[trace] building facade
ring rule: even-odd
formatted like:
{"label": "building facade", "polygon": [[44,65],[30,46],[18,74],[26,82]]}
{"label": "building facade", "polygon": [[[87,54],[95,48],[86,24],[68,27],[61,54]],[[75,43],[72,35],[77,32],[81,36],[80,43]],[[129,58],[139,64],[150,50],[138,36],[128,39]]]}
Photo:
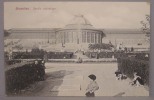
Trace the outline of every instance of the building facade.
{"label": "building facade", "polygon": [[95,29],[86,18],[82,15],[76,15],[69,24],[67,24],[64,28],[57,30],[55,36],[56,34],[56,44],[62,44],[63,47],[65,47],[65,49],[69,49],[84,50],[88,49],[88,45],[91,44],[93,44],[102,43],[102,39],[105,35],[102,30]]}
{"label": "building facade", "polygon": [[79,44],[86,43],[90,44],[91,43],[102,43],[102,39],[104,36],[104,35],[103,31],[95,29],[86,18],[82,15],[77,15],[73,20],[62,29],[57,30],[56,33],[56,43],[64,43],[62,44],[68,43]]}

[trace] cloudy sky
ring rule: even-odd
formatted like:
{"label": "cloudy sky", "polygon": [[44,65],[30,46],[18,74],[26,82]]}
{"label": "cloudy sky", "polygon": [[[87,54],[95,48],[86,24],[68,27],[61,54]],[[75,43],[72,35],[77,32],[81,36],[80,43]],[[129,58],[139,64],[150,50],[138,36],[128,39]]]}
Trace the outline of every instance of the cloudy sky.
{"label": "cloudy sky", "polygon": [[141,26],[140,22],[141,20],[145,20],[145,16],[146,14],[150,14],[150,6],[148,3],[144,2],[5,2],[4,7],[4,27],[5,29],[16,28],[61,28],[63,27],[71,21],[74,16],[74,15],[78,15],[80,14],[84,15],[85,18],[90,21],[92,25],[96,28],[129,28],[127,29],[134,28],[140,28]]}

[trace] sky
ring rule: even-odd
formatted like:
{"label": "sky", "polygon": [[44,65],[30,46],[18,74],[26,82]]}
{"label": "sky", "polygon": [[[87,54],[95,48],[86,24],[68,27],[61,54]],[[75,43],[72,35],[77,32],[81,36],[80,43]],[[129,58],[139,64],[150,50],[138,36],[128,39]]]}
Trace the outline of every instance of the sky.
{"label": "sky", "polygon": [[137,29],[141,28],[141,26],[140,21],[145,20],[145,16],[146,14],[150,14],[150,4],[146,2],[5,2],[4,5],[4,29],[19,28],[62,28],[70,22],[76,14],[77,15],[82,14],[95,28],[99,28],[106,29],[104,28],[119,29]]}

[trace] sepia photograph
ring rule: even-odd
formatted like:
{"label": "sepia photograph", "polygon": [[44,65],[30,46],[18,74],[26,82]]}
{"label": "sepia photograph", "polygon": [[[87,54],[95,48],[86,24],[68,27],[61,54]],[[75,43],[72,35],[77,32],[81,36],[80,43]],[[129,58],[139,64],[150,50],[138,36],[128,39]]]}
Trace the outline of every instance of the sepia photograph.
{"label": "sepia photograph", "polygon": [[106,96],[110,96],[114,97],[121,96],[149,96],[150,86],[149,88],[150,50],[150,2],[92,2],[88,1],[82,2],[73,2],[69,1],[65,2],[59,1],[60,2],[53,1],[55,2],[4,2],[4,49],[5,93],[8,96],[75,96],[89,97]]}

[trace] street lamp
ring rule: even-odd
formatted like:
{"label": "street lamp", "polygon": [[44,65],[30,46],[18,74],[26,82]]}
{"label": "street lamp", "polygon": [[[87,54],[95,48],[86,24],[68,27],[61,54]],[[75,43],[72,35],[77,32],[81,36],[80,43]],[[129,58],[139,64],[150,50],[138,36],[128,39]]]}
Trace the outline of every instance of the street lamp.
{"label": "street lamp", "polygon": [[49,43],[49,31],[48,34],[48,42],[46,43]]}

